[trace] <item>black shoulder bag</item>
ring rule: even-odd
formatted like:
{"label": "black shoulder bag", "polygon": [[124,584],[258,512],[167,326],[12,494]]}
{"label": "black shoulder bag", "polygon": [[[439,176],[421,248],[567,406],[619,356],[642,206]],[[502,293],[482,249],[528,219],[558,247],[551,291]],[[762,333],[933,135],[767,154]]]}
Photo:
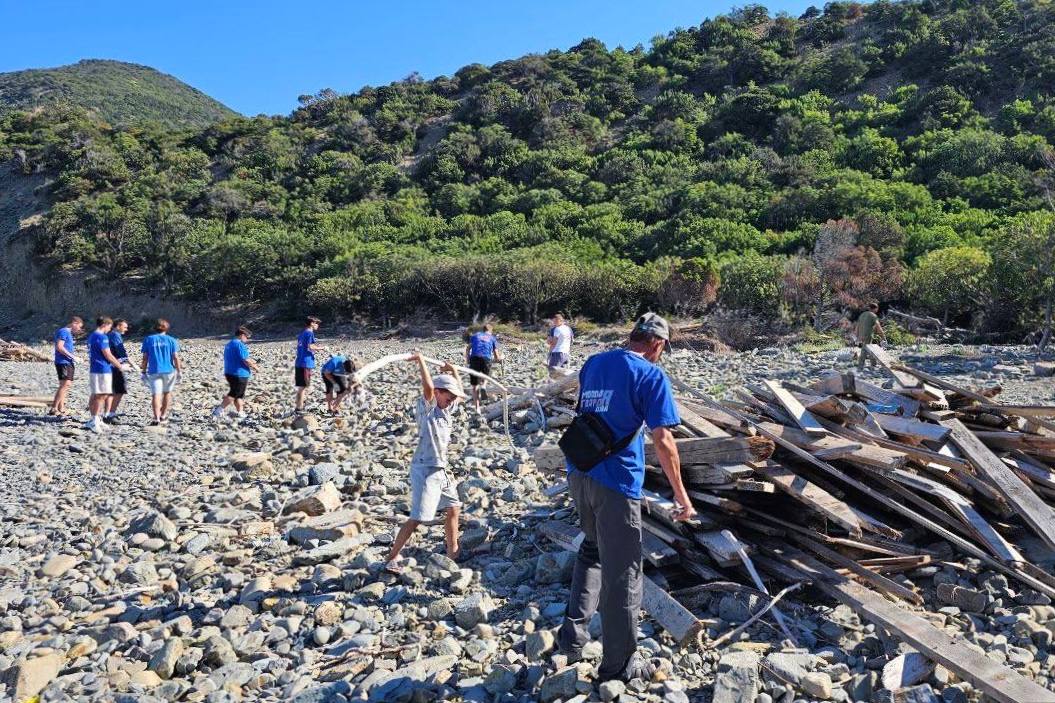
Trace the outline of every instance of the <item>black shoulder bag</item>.
{"label": "black shoulder bag", "polygon": [[558,442],[558,445],[569,462],[580,471],[587,472],[602,461],[626,448],[634,440],[641,428],[621,439],[617,440],[608,424],[596,413],[579,413],[573,420]]}

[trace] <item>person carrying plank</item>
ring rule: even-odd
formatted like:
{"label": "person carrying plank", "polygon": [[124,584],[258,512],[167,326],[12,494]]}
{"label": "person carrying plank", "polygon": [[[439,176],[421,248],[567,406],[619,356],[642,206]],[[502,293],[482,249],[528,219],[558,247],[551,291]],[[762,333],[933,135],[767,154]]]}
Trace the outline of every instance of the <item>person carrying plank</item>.
{"label": "person carrying plank", "polygon": [[[498,346],[498,340],[493,331],[493,325],[487,322],[482,330],[471,335],[465,351],[468,368],[483,374],[490,375],[493,362],[502,360],[502,356]],[[486,397],[486,381],[476,376],[470,376],[471,389],[476,412],[480,411],[481,397]]]}
{"label": "person carrying plank", "polygon": [[461,559],[459,548],[459,518],[461,505],[455,483],[447,471],[448,463],[447,451],[450,440],[454,406],[458,401],[467,398],[454,366],[448,362],[441,369],[442,373],[433,377],[420,353],[414,353],[410,359],[418,364],[423,392],[416,405],[416,416],[419,434],[418,443],[410,464],[411,502],[410,515],[398,532],[386,559],[386,571],[396,574],[402,573],[400,552],[421,523],[432,521],[438,511],[445,511],[444,524],[447,556],[455,560]]}
{"label": "person carrying plank", "polygon": [[865,346],[872,343],[876,337],[881,340],[885,339],[885,333],[878,318],[879,305],[873,301],[859,315],[854,325],[855,335],[859,348],[857,364],[858,369],[864,369],[866,361],[875,367],[875,361],[869,357],[865,350]]}
{"label": "person carrying plank", "polygon": [[556,635],[561,651],[575,661],[589,639],[588,626],[593,614],[599,610],[603,624],[603,656],[597,673],[600,680],[650,679],[657,666],[636,653],[637,628],[642,596],[641,498],[645,471],[643,427],[649,427],[660,463],[679,508],[672,518],[684,522],[696,514],[682,480],[678,450],[671,428],[681,423],[669,379],[657,364],[670,338],[668,321],[652,312],[639,317],[630,335],[628,346],[592,355],[579,372],[578,412],[606,424],[614,438],[606,457],[584,470],[567,461],[568,483],[584,536],[574,567],[565,618]]}
{"label": "person carrying plank", "polygon": [[66,415],[66,398],[74,380],[76,363],[79,359],[74,355],[75,345],[74,337],[83,330],[83,319],[77,316],[73,316],[67,325],[59,329],[54,336],[54,363],[58,379],[58,386],[48,413],[50,415]]}
{"label": "person carrying plank", "polygon": [[335,354],[329,358],[322,368],[322,373],[328,410],[332,414],[339,414],[342,402],[356,389],[351,381],[352,375],[356,369],[356,363],[341,354]]}

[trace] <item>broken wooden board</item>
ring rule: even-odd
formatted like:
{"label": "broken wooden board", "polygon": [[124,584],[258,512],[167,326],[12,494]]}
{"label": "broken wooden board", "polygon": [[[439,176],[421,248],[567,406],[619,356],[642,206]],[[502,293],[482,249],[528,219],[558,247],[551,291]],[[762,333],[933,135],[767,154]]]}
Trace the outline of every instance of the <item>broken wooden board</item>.
{"label": "broken wooden board", "polygon": [[1055,549],[1055,511],[1034,492],[978,438],[958,420],[949,420],[941,423],[952,430],[951,439],[980,474],[996,487],[1008,502],[1033,529],[1051,548]]}
{"label": "broken wooden board", "polygon": [[731,567],[740,564],[739,549],[743,547],[746,551],[750,551],[749,547],[736,539],[730,539],[723,534],[724,530],[713,530],[709,531],[693,532],[692,536],[694,541],[706,550],[709,555],[720,567]]}
{"label": "broken wooden board", "polygon": [[1050,417],[1055,418],[1055,406],[1025,405],[1005,405],[982,403],[979,407],[987,411],[1025,417]]}
{"label": "broken wooden board", "polygon": [[[642,575],[642,608],[679,643],[692,643],[704,629],[704,624],[686,608],[658,586],[649,576]],[[563,523],[552,521],[539,525],[539,531],[557,545],[568,551],[577,552],[582,539],[580,530]]]}
{"label": "broken wooden board", "polygon": [[764,385],[776,399],[778,403],[782,406],[801,429],[811,436],[824,436],[829,433],[818,423],[816,418],[788,391],[781,386],[779,382],[768,380],[763,381]]}
{"label": "broken wooden board", "polygon": [[919,379],[912,375],[894,368],[896,363],[887,353],[882,347],[876,344],[866,344],[863,349],[863,353],[867,353],[870,357],[876,361],[880,368],[898,384],[903,388],[908,389],[912,389],[919,388],[923,385]]}
{"label": "broken wooden board", "polygon": [[978,440],[987,446],[1005,450],[1018,450],[1030,453],[1037,453],[1048,454],[1055,453],[1055,437],[1028,434],[1020,432],[975,430],[973,434]]}
{"label": "broken wooden board", "polygon": [[[744,465],[681,465],[681,473],[683,482],[687,484],[706,486],[724,485],[735,482],[739,477],[752,475],[754,471],[751,467]],[[653,465],[646,465],[646,471],[652,476],[665,476],[661,468]]]}
{"label": "broken wooden board", "polygon": [[792,535],[792,539],[821,557],[849,571],[860,579],[870,584],[873,588],[892,595],[896,598],[902,598],[918,606],[923,605],[924,599],[917,593],[904,586],[862,566],[852,559],[831,548],[800,535]]}
{"label": "broken wooden board", "polygon": [[[773,442],[761,437],[726,436],[722,437],[707,437],[676,440],[680,460],[683,465],[696,464],[734,464],[767,459],[773,453],[774,447]],[[645,451],[645,463],[658,465],[659,458],[654,444],[646,442]]]}
{"label": "broken wooden board", "polygon": [[652,533],[646,530],[642,530],[642,550],[644,559],[654,566],[660,567],[680,562],[680,558],[677,552],[667,544]]}
{"label": "broken wooden board", "polygon": [[931,423],[921,422],[908,418],[898,416],[876,413],[874,417],[883,430],[889,433],[909,438],[917,442],[929,441],[942,442],[946,439],[950,432],[947,428]]}
{"label": "broken wooden board", "polygon": [[763,467],[757,470],[785,493],[847,529],[851,535],[857,537],[862,534],[862,523],[844,502],[782,465],[768,461]]}
{"label": "broken wooden board", "polygon": [[899,470],[894,472],[891,479],[927,495],[937,497],[989,550],[997,558],[1007,563],[1022,562],[1023,557],[1014,546],[992,527],[967,499],[947,486],[922,476]]}
{"label": "broken wooden board", "polygon": [[[800,448],[811,452],[856,443],[839,437],[829,436],[821,438],[814,438],[797,429],[773,423],[764,422],[757,425],[761,428]],[[904,454],[877,446],[869,445],[862,445],[849,454],[848,458],[867,466],[885,469],[903,468],[907,460]]]}
{"label": "broken wooden board", "polygon": [[[553,382],[508,399],[508,407],[509,411],[530,407],[540,398],[550,398],[566,392],[574,391],[578,385],[578,375],[573,373]],[[482,408],[482,416],[489,421],[502,417],[504,401],[498,401]]]}
{"label": "broken wooden board", "polygon": [[1055,703],[1055,694],[949,635],[918,615],[903,609],[866,587],[856,583],[813,558],[804,555],[786,559],[793,569],[807,575],[815,585],[830,596],[851,607],[856,613],[907,643],[930,659],[941,664],[962,679],[968,681],[993,699],[1002,703]]}

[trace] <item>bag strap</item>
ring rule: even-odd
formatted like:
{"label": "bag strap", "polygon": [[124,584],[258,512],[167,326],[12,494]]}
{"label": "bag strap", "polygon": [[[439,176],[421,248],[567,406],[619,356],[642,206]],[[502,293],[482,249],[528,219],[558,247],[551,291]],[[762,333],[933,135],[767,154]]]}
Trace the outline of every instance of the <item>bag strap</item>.
{"label": "bag strap", "polygon": [[617,454],[629,446],[641,431],[643,425],[619,441],[612,445],[610,451],[606,454],[605,458],[607,458]]}

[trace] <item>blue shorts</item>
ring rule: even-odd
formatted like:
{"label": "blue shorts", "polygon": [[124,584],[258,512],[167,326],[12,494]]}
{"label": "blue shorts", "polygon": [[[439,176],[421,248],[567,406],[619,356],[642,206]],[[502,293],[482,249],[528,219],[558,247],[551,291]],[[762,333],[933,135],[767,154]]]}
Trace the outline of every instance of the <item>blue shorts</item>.
{"label": "blue shorts", "polygon": [[563,368],[568,366],[570,362],[570,358],[569,354],[561,352],[550,352],[548,359],[548,368]]}

